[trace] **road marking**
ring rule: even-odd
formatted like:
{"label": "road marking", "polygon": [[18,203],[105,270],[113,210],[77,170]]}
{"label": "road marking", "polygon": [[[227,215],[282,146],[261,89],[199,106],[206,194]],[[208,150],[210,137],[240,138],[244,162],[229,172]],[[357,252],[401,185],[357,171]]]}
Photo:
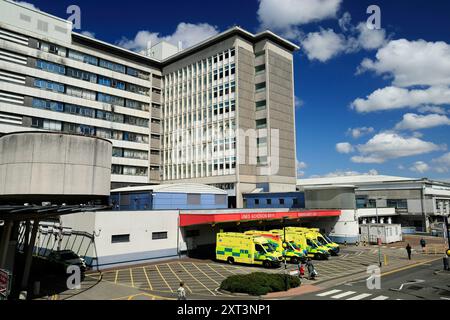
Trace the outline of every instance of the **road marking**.
{"label": "road marking", "polygon": [[402,290],[405,285],[415,284],[418,283],[422,283],[426,281],[424,280],[416,279],[410,282],[402,283],[400,287],[397,289],[392,288],[391,290],[400,291]]}
{"label": "road marking", "polygon": [[370,300],[385,300],[389,299],[389,297],[381,295],[377,297]]}
{"label": "road marking", "polygon": [[[216,294],[212,291],[205,285],[195,277],[180,263],[178,263],[191,277],[199,283],[213,295],[216,296]],[[197,268],[198,270],[198,267]]]}
{"label": "road marking", "polygon": [[331,298],[335,299],[339,299],[344,297],[357,293],[353,291],[346,291],[348,292],[344,292],[333,296]]}
{"label": "road marking", "polygon": [[115,278],[114,283],[117,283],[119,270],[116,270]]}
{"label": "road marking", "polygon": [[330,291],[329,291],[319,294],[316,295],[322,297],[337,293],[342,291],[343,290],[335,289]]}
{"label": "road marking", "polygon": [[153,290],[153,288],[150,281],[146,271],[144,266],[143,268],[142,266],[144,273],[145,276],[150,289],[151,290]]}
{"label": "road marking", "polygon": [[192,265],[193,265],[202,273],[208,278],[212,281],[216,283],[218,285],[220,285],[220,283],[214,279],[212,278],[202,270],[196,265],[192,263]]}
{"label": "road marking", "polygon": [[402,271],[412,268],[422,265],[428,264],[435,261],[442,259],[440,258],[436,258],[431,260],[410,265],[394,270],[384,273],[381,274],[381,276],[385,276],[391,274]]}
{"label": "road marking", "polygon": [[207,267],[208,265],[208,269],[209,268],[214,272],[220,276],[224,278],[226,278],[226,276],[224,276],[224,275],[220,273],[209,265],[210,264],[206,264]]}
{"label": "road marking", "polygon": [[[168,263],[167,265],[166,263],[167,266],[173,274],[178,280],[178,281],[182,282],[181,278],[178,277],[178,276],[173,270]],[[184,284],[186,288],[186,289],[190,291],[192,294],[192,291],[186,283]]]}
{"label": "road marking", "polygon": [[174,292],[174,291],[170,286],[161,273],[157,265],[155,265],[157,271],[161,278],[169,289],[170,290],[172,291],[170,292]]}
{"label": "road marking", "polygon": [[363,299],[372,295],[373,294],[366,293],[362,293],[364,294],[360,294],[356,296],[346,299],[348,300],[359,300]]}
{"label": "road marking", "polygon": [[132,287],[136,287],[134,285],[134,280],[132,270],[130,267],[129,271],[130,275],[131,285]]}

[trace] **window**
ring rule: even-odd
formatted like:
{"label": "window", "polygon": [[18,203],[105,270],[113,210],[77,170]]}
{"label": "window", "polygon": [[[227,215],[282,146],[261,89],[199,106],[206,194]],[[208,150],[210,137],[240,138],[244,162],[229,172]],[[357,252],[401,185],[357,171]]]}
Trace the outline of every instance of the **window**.
{"label": "window", "polygon": [[225,195],[215,195],[215,203],[216,205],[221,204],[223,205],[226,204],[227,200],[226,202],[227,196]]}
{"label": "window", "polygon": [[69,50],[68,57],[74,60],[75,60],[93,65],[97,66],[98,64],[98,60],[97,58],[86,54],[71,50]]}
{"label": "window", "polygon": [[272,199],[266,199],[266,201],[267,205],[271,205],[272,203]]}
{"label": "window", "polygon": [[260,120],[256,120],[256,129],[263,129],[267,127],[267,119],[258,119]]}
{"label": "window", "polygon": [[32,106],[35,108],[45,109],[54,111],[63,112],[64,112],[64,106],[63,104],[59,102],[55,102],[41,99],[33,98],[32,102]]}
{"label": "window", "polygon": [[110,70],[122,73],[125,73],[125,66],[108,61],[101,59],[100,58],[99,66],[105,68],[110,69]]}
{"label": "window", "polygon": [[255,199],[254,201],[255,205],[259,205],[260,203],[259,199]]}
{"label": "window", "polygon": [[168,237],[168,233],[167,231],[165,232],[152,232],[152,240],[156,240],[167,239]]}
{"label": "window", "polygon": [[258,74],[264,73],[265,69],[266,69],[265,64],[257,66],[255,68],[255,73]]}
{"label": "window", "polygon": [[263,83],[259,83],[255,85],[255,89],[257,93],[260,92],[264,91],[266,87],[266,82],[261,82]]}
{"label": "window", "polygon": [[266,109],[266,100],[261,100],[263,101],[257,101],[256,104],[256,111],[258,111]]}
{"label": "window", "polygon": [[281,198],[279,200],[279,204],[282,205],[286,204],[285,203],[285,199]]}
{"label": "window", "polygon": [[34,86],[42,89],[57,92],[64,93],[64,85],[54,82],[44,80],[40,79],[35,79],[34,84]]}
{"label": "window", "polygon": [[255,53],[255,57],[257,57],[261,56],[265,54],[265,53],[264,49],[263,51],[260,51]]}
{"label": "window", "polygon": [[111,243],[125,243],[130,242],[130,234],[122,234],[120,235],[112,235],[111,238]]}
{"label": "window", "polygon": [[200,205],[201,203],[201,195],[199,194],[187,194],[187,204],[190,205]]}
{"label": "window", "polygon": [[65,74],[65,67],[60,65],[45,61],[41,60],[37,60],[36,65],[36,67],[42,70],[54,73],[61,74]]}

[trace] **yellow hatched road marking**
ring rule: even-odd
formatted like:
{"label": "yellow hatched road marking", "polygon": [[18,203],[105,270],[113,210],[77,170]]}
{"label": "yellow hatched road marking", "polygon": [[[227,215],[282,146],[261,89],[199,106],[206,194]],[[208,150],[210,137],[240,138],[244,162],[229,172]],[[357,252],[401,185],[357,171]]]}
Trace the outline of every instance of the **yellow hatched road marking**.
{"label": "yellow hatched road marking", "polygon": [[[175,277],[181,282],[183,281],[178,277],[178,276],[173,270],[170,266],[169,264],[166,264]],[[192,294],[192,290],[187,286],[189,285],[185,284],[186,289],[188,289]]]}
{"label": "yellow hatched road marking", "polygon": [[156,269],[159,274],[161,278],[169,289],[171,290],[172,293],[173,291],[173,290],[163,276],[160,271],[157,265],[155,265]]}
{"label": "yellow hatched road marking", "polygon": [[192,263],[190,263],[194,266],[203,274],[212,281],[216,283],[218,285],[220,285],[218,281],[217,283],[217,281],[213,279],[207,274],[196,265],[197,264]]}
{"label": "yellow hatched road marking", "polygon": [[212,291],[205,285],[195,277],[180,263],[178,264],[194,279],[199,283],[212,294],[215,296],[217,295]]}
{"label": "yellow hatched road marking", "polygon": [[146,271],[144,266],[143,268],[142,266],[143,271],[145,276],[150,289],[151,290],[153,290],[153,288],[150,281]]}
{"label": "yellow hatched road marking", "polygon": [[221,274],[213,268],[208,264],[204,264],[208,267],[214,272],[220,276],[224,278],[227,278],[225,276]]}

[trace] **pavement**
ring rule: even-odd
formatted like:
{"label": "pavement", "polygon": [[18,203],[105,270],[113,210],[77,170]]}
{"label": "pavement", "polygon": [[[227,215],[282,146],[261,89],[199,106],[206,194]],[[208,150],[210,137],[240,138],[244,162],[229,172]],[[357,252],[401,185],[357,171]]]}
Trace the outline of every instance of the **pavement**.
{"label": "pavement", "polygon": [[338,285],[332,286],[291,298],[291,299],[308,300],[450,300],[450,272],[439,272],[436,270],[442,270],[442,262],[440,258],[433,261],[417,263],[410,266],[388,272],[382,274],[380,280],[381,287],[372,290],[368,288],[366,278]]}
{"label": "pavement", "polygon": [[[415,247],[413,251],[413,260],[409,262],[406,252],[402,244],[383,246],[354,246],[342,247],[340,255],[324,261],[313,261],[319,275],[315,281],[303,279],[301,287],[293,289],[287,292],[273,293],[263,297],[253,297],[223,293],[218,290],[221,282],[229,276],[257,272],[284,273],[284,265],[274,269],[266,269],[257,266],[239,265],[230,265],[209,260],[186,259],[165,261],[126,268],[125,267],[87,274],[81,285],[81,289],[65,290],[60,290],[40,299],[63,300],[171,300],[176,298],[176,291],[181,281],[185,282],[185,287],[188,299],[203,300],[272,299],[288,299],[300,297],[312,298],[314,293],[330,288],[338,287],[356,281],[367,278],[367,268],[371,266],[378,266],[380,256],[383,264],[381,272],[386,275],[390,272],[404,268],[411,268],[419,264],[427,264],[434,259],[439,259],[442,265],[442,259],[440,254],[422,253],[420,247]],[[286,264],[288,272],[298,270],[296,265]]]}

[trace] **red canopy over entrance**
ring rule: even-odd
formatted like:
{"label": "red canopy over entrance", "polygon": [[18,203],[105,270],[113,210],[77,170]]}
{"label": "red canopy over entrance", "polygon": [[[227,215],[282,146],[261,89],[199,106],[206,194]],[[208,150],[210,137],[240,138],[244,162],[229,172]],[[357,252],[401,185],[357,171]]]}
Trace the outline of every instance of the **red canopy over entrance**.
{"label": "red canopy over entrance", "polygon": [[269,212],[237,212],[215,213],[208,214],[206,213],[180,213],[180,227],[184,227],[193,225],[212,224],[230,222],[247,221],[270,220],[277,220],[285,217],[289,219],[307,218],[316,217],[337,217],[341,215],[341,210],[308,210],[306,211],[291,211]]}

